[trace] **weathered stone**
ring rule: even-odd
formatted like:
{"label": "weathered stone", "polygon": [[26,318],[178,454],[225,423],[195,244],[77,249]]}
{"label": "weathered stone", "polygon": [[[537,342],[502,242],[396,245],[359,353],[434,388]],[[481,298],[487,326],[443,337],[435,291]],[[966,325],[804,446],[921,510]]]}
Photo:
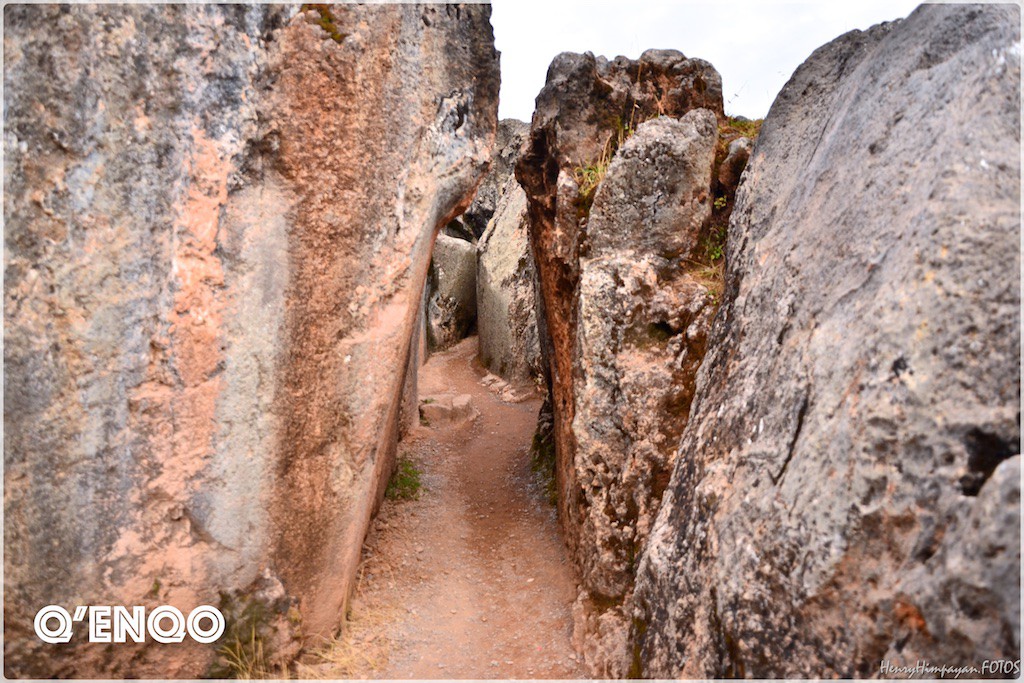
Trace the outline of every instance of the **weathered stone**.
{"label": "weathered stone", "polygon": [[486,5],[333,5],[330,16],[265,5],[25,5],[5,7],[5,520],[5,673],[9,675],[193,677],[208,671],[213,646],[88,645],[80,625],[70,647],[44,646],[32,631],[33,614],[43,605],[173,605],[185,610],[257,587],[264,567],[298,605],[304,635],[331,634],[345,610],[368,521],[393,469],[400,396],[435,231],[464,210],[490,159],[496,124],[498,67]]}
{"label": "weathered stone", "polygon": [[[712,204],[710,181],[716,119],[722,118],[721,78],[709,64],[674,51],[647,51],[636,61],[563,53],[552,62],[516,172],[528,200],[529,226],[538,284],[538,333],[553,419],[554,467],[559,515],[585,592],[576,637],[593,639],[585,654],[592,673],[603,675],[627,674],[619,637],[629,598],[635,558],[657,506],[657,498],[664,486],[673,439],[684,422],[688,390],[677,382],[677,372],[693,373],[710,313],[702,315],[709,298],[706,287],[683,275],[685,260],[693,254]],[[596,195],[581,186],[584,171],[599,172],[621,145]],[[686,369],[667,367],[693,345]],[[674,120],[699,107],[710,109],[681,122]],[[601,632],[584,636],[589,624],[601,623]],[[672,419],[650,411],[671,407]],[[638,138],[621,143],[636,129]],[[692,341],[681,333],[692,327]],[[704,157],[704,169],[694,161]],[[627,445],[636,436],[636,449]]]}
{"label": "weathered stone", "polygon": [[435,427],[441,425],[461,425],[475,420],[479,413],[472,404],[472,397],[468,394],[453,395],[449,394],[440,394],[424,397],[420,401],[419,411],[421,419],[425,426]]}
{"label": "weathered stone", "polygon": [[732,195],[739,186],[742,173],[749,159],[754,142],[748,137],[739,137],[729,143],[726,156],[719,167],[718,180],[722,193]]}
{"label": "weathered stone", "polygon": [[579,246],[582,237],[580,195],[574,171],[582,164],[597,161],[622,131],[656,115],[678,117],[695,106],[706,105],[718,114],[722,112],[720,77],[708,63],[671,52],[671,67],[665,71],[666,53],[648,51],[636,62],[621,57],[611,62],[589,54],[561,53],[550,66],[546,85],[539,94],[527,144],[516,166],[516,176],[527,195],[531,241],[538,281],[538,333],[543,361],[542,368],[551,393],[557,461],[556,472],[560,513],[570,546],[576,547],[580,489],[573,467],[576,441],[571,428],[574,414],[573,382],[577,324],[576,291],[579,280]]}
{"label": "weathered stone", "polygon": [[479,187],[472,203],[460,219],[476,239],[481,238],[498,207],[501,201],[508,179],[513,176],[514,166],[519,157],[522,146],[529,130],[529,124],[515,119],[502,119],[498,125],[495,147],[490,169]]}
{"label": "weathered stone", "polygon": [[688,113],[680,120],[663,117],[643,123],[618,152],[598,190],[587,226],[588,244],[581,250],[578,302],[577,356],[574,360],[574,468],[580,486],[576,541],[582,586],[603,609],[589,620],[600,627],[583,653],[594,675],[624,676],[629,672],[628,641],[615,639],[628,633],[628,609],[609,609],[631,596],[637,553],[645,542],[667,480],[689,408],[696,374],[715,307],[715,298],[692,260],[711,210],[710,187],[717,128],[714,114],[704,109]]}
{"label": "weathered stone", "polygon": [[427,321],[427,341],[431,352],[447,349],[466,337],[475,329],[477,312],[476,293],[476,247],[468,241],[440,234],[435,243],[428,280]]}
{"label": "weathered stone", "polygon": [[740,189],[729,232],[726,287],[669,488],[641,561],[637,587],[637,673],[654,677],[863,677],[880,675],[880,663],[912,667],[920,660],[956,666],[1019,656],[1020,559],[1019,506],[1020,306],[1020,8],[1008,5],[924,5],[905,20],[847,34],[816,51],[796,72],[770,110]]}
{"label": "weathered stone", "polygon": [[526,195],[514,177],[509,177],[494,215],[478,246],[477,269],[477,325],[481,363],[515,384],[527,384],[540,375],[540,353],[537,332],[535,294],[535,270],[529,242]]}
{"label": "weathered stone", "polygon": [[687,59],[680,54],[648,51],[636,62],[621,58],[610,61],[589,54],[562,53],[551,63],[546,84],[539,95],[528,141],[516,166],[516,176],[527,195],[531,241],[540,295],[537,299],[539,341],[543,360],[542,369],[551,394],[556,450],[556,473],[559,510],[569,545],[576,553],[581,490],[573,466],[576,448],[572,427],[574,412],[573,384],[577,326],[576,291],[579,280],[578,254],[582,233],[580,227],[582,207],[575,170],[581,165],[598,161],[622,134],[646,119],[661,115],[677,117],[702,104],[722,114],[720,77],[708,63],[695,59]]}

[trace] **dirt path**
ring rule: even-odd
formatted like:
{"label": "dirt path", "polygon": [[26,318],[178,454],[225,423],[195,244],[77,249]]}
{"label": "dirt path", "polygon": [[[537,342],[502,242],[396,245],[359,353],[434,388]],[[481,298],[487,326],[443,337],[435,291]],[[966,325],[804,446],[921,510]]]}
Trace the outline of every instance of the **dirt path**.
{"label": "dirt path", "polygon": [[423,366],[419,379],[421,397],[433,394],[470,394],[479,418],[459,428],[442,425],[419,426],[399,445],[399,455],[410,458],[422,471],[423,489],[417,501],[385,501],[364,549],[363,572],[352,610],[352,626],[346,643],[337,643],[325,654],[330,663],[319,666],[321,673],[380,678],[579,678],[583,675],[571,647],[571,605],[577,592],[553,508],[545,499],[529,464],[529,450],[540,402],[535,399],[517,404],[504,403],[479,382],[484,373],[473,363],[478,342],[474,336],[444,354],[435,355]]}

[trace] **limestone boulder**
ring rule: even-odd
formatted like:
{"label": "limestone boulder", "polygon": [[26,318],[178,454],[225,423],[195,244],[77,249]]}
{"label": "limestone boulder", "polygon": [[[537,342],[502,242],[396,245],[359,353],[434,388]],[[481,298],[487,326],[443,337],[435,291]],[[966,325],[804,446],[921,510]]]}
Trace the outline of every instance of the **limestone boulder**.
{"label": "limestone boulder", "polygon": [[480,360],[486,367],[517,386],[527,384],[542,375],[536,316],[535,268],[529,242],[527,203],[526,196],[517,180],[510,176],[507,180],[495,213],[477,246],[477,325]]}
{"label": "limestone boulder", "polygon": [[473,421],[480,415],[473,404],[471,394],[439,394],[424,397],[420,399],[419,411],[422,425],[429,427],[460,426]]}
{"label": "limestone boulder", "polygon": [[[81,626],[69,646],[46,646],[33,633],[33,616],[44,605],[172,605],[186,612],[199,604],[221,605],[227,615],[263,613],[258,632],[272,650],[270,633],[282,626],[310,637],[334,633],[345,611],[367,525],[393,468],[400,398],[435,233],[467,207],[491,157],[497,121],[498,63],[486,5],[334,5],[315,10],[263,5],[24,5],[5,8],[4,71],[4,368],[4,664],[7,677],[199,677],[212,670],[215,646],[186,642],[179,647],[89,644]],[[279,665],[288,652],[269,653]],[[232,616],[233,634],[245,626]]]}
{"label": "limestone boulder", "polygon": [[598,628],[589,639],[584,655],[595,675],[624,677],[633,662],[621,656],[628,651],[629,607],[637,555],[647,538],[672,467],[679,437],[685,426],[695,379],[716,305],[715,284],[708,282],[692,259],[700,244],[701,229],[711,215],[710,185],[717,128],[714,114],[701,108],[678,119],[663,117],[642,124],[615,156],[597,193],[587,227],[589,240],[580,257],[578,350],[574,368],[574,418],[572,428],[576,443],[574,468],[580,484],[580,507],[577,516],[581,582],[589,596],[581,606]]}
{"label": "limestone boulder", "polygon": [[849,33],[815,51],[795,73],[770,109],[741,185],[728,233],[726,291],[713,327],[669,487],[639,564],[634,633],[639,674],[654,677],[870,677],[882,675],[880,665],[915,666],[919,660],[955,666],[1019,657],[1020,563],[1020,127],[1019,7],[1008,5],[923,5],[904,20]]}
{"label": "limestone boulder", "polygon": [[621,57],[611,61],[591,54],[564,53],[557,56],[549,68],[546,84],[538,96],[529,136],[514,172],[526,194],[531,244],[538,278],[538,331],[545,377],[552,395],[560,512],[571,547],[576,545],[579,487],[573,467],[575,442],[571,427],[575,408],[573,370],[577,339],[576,289],[579,283],[579,252],[588,206],[581,199],[577,168],[598,162],[626,130],[661,115],[677,118],[693,108],[705,107],[722,116],[721,78],[709,63],[672,51],[647,51],[636,61]]}
{"label": "limestone boulder", "polygon": [[704,257],[701,247],[712,211],[711,180],[718,119],[722,118],[721,79],[710,64],[674,51],[647,51],[636,61],[564,53],[554,58],[515,174],[526,194],[530,236],[538,282],[538,326],[543,372],[551,394],[558,511],[581,579],[581,598],[575,610],[577,638],[592,674],[623,677],[631,670],[629,634],[633,578],[637,558],[654,518],[690,402],[692,386],[717,297],[707,278],[698,276]]}
{"label": "limestone boulder", "polygon": [[428,291],[426,307],[426,325],[428,348],[433,352],[447,349],[466,337],[475,329],[477,316],[476,285],[476,247],[470,242],[443,234],[439,234],[435,244],[428,279]]}

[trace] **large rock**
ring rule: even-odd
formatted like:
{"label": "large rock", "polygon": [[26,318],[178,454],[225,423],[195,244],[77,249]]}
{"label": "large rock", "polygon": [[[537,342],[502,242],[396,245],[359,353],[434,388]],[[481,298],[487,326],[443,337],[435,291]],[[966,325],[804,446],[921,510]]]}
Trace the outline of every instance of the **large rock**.
{"label": "large rock", "polygon": [[484,365],[514,384],[525,384],[541,375],[536,313],[535,268],[529,242],[527,203],[526,196],[515,177],[508,177],[496,211],[477,247],[477,325],[480,359]]}
{"label": "large rock", "polygon": [[302,633],[329,635],[344,613],[365,530],[393,466],[400,394],[436,229],[464,210],[490,159],[496,124],[498,65],[486,5],[335,6],[321,12],[266,6],[21,6],[5,8],[5,404],[5,674],[12,675],[194,677],[207,672],[214,646],[89,645],[80,623],[71,646],[46,646],[33,635],[33,615],[44,605],[220,605],[229,613],[262,614],[261,622],[302,623]]}
{"label": "large rock", "polygon": [[637,673],[654,677],[856,677],[881,675],[880,666],[966,665],[1019,656],[1020,166],[1019,7],[924,5],[906,20],[844,35],[816,52],[799,68],[771,108],[746,171],[729,228],[727,290],[715,323],[671,483],[640,565],[637,590]]}
{"label": "large rock", "polygon": [[[722,113],[720,77],[708,63],[671,51],[647,51],[635,62],[621,57],[611,62],[591,55],[560,54],[549,67],[547,83],[539,95],[528,142],[515,171],[527,195],[531,240],[540,289],[538,322],[545,374],[551,393],[554,420],[555,468],[559,513],[581,579],[583,595],[577,610],[577,636],[593,673],[613,676],[627,673],[624,631],[635,563],[668,477],[672,451],[689,407],[689,389],[699,356],[693,358],[710,316],[701,315],[709,301],[707,289],[686,274],[712,209],[711,176],[717,119]],[[586,180],[607,166],[605,178],[594,195]],[[708,109],[679,117],[703,105]],[[696,320],[691,339],[685,333]]]}
{"label": "large rock", "polygon": [[508,179],[513,175],[515,164],[519,157],[522,146],[529,130],[529,124],[515,119],[502,119],[498,125],[495,147],[490,169],[478,188],[472,203],[461,218],[464,225],[477,239],[481,238],[493,216],[497,210],[502,199]]}
{"label": "large rock", "polygon": [[580,484],[577,545],[586,595],[577,610],[576,629],[587,662],[594,673],[607,677],[624,677],[633,660],[626,636],[631,618],[627,597],[631,595],[637,556],[647,538],[671,470],[678,441],[689,412],[696,371],[703,356],[707,334],[715,308],[715,294],[691,264],[702,230],[711,213],[710,187],[717,129],[715,115],[703,109],[688,113],[680,120],[664,117],[643,123],[617,154],[597,192],[587,228],[588,242],[580,257],[578,350],[574,375],[574,420],[572,427],[577,446],[574,467]]}
{"label": "large rock", "polygon": [[465,240],[440,234],[436,240],[428,278],[428,295],[426,307],[426,324],[427,340],[430,351],[439,351],[447,349],[468,336],[475,328],[477,314],[476,289],[476,246]]}

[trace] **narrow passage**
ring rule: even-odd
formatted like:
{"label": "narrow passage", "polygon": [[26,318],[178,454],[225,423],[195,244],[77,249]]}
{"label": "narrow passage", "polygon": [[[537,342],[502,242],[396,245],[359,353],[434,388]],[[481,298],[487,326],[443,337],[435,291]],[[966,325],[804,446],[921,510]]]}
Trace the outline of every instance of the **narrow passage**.
{"label": "narrow passage", "polygon": [[432,356],[420,371],[419,397],[443,394],[470,395],[478,416],[473,422],[452,425],[440,420],[418,426],[399,446],[399,457],[409,458],[421,472],[422,489],[417,500],[386,500],[366,542],[348,644],[336,644],[335,659],[349,667],[347,674],[377,678],[579,678],[584,676],[571,647],[571,604],[577,594],[572,571],[554,513],[530,467],[529,451],[540,401],[535,398],[519,403],[505,403],[480,382],[486,372],[475,362],[477,339],[471,336],[447,352]]}

